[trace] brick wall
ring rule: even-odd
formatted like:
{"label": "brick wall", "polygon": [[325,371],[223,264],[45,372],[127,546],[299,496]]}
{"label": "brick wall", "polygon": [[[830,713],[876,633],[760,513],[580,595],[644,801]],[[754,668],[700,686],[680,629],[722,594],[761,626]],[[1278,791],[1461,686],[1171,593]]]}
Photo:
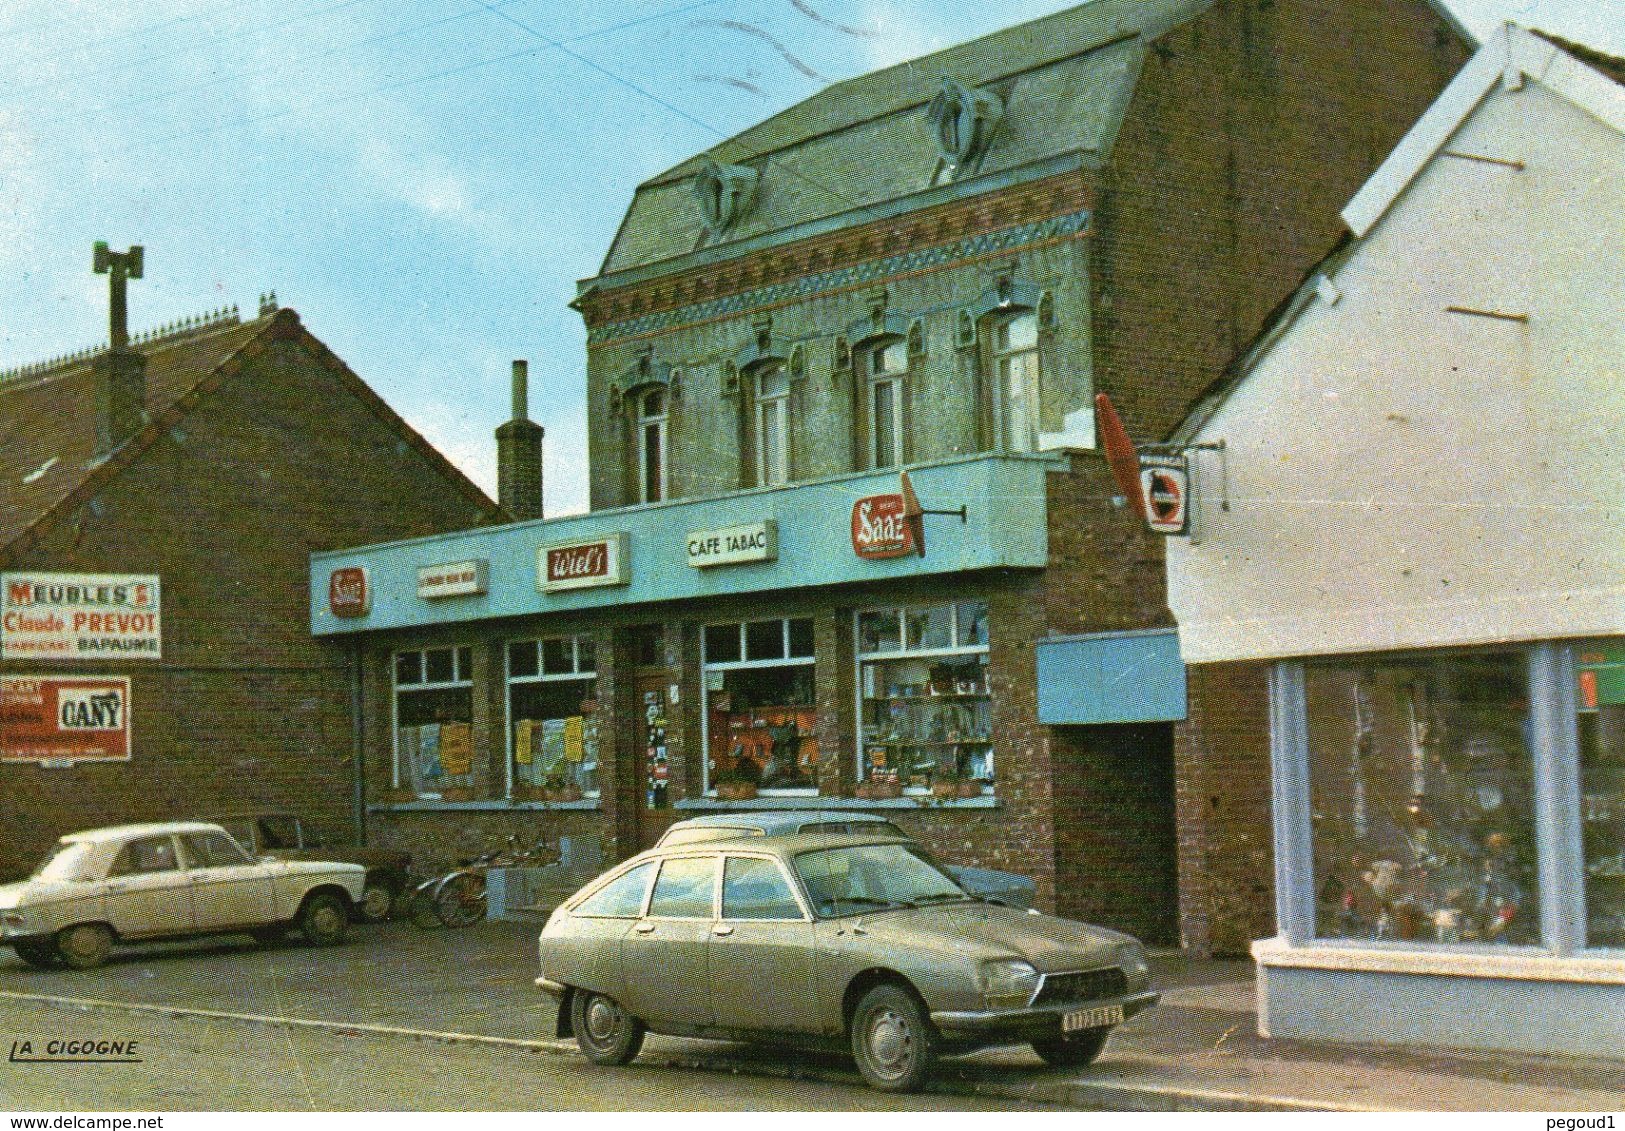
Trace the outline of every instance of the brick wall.
{"label": "brick wall", "polygon": [[1274,935],[1273,868],[1267,666],[1260,664],[1223,664],[1188,667],[1189,716],[1175,731],[1174,780],[1177,805],[1180,930],[1182,944],[1202,954],[1245,955],[1251,941]]}
{"label": "brick wall", "polygon": [[279,336],[75,513],[55,525],[8,568],[77,572],[158,573],[162,584],[163,661],[155,664],[48,665],[5,661],[2,669],[14,673],[91,672],[132,676],[132,761],[52,771],[23,764],[4,768],[8,834],[0,838],[0,878],[25,872],[56,836],[79,829],[134,820],[185,818],[258,807],[285,808],[305,815],[324,838],[353,838],[349,660],[345,647],[316,642],[309,634],[308,557],[310,550],[474,526],[484,514],[441,470],[351,392],[296,336]]}

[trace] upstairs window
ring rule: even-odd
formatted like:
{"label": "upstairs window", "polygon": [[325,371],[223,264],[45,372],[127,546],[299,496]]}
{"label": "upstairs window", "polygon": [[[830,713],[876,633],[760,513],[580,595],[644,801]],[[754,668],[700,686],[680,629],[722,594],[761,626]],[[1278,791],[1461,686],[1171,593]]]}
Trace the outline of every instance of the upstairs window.
{"label": "upstairs window", "polygon": [[657,502],[667,498],[667,406],[665,389],[656,388],[645,393],[638,399],[636,425],[639,479],[639,501],[645,503]]}
{"label": "upstairs window", "polygon": [[755,371],[752,377],[753,406],[752,415],[755,437],[756,486],[771,486],[785,484],[789,479],[789,413],[790,391],[789,375],[784,364],[776,361],[764,364]]}
{"label": "upstairs window", "polygon": [[897,338],[868,346],[862,353],[862,364],[865,374],[865,397],[862,419],[866,435],[865,441],[867,466],[874,469],[898,468],[904,461],[904,405],[908,360],[908,351],[905,339]]}
{"label": "upstairs window", "polygon": [[992,343],[998,415],[1000,419],[1002,447],[1011,452],[1037,452],[1040,423],[1040,365],[1038,319],[1032,311],[1022,311],[995,323]]}

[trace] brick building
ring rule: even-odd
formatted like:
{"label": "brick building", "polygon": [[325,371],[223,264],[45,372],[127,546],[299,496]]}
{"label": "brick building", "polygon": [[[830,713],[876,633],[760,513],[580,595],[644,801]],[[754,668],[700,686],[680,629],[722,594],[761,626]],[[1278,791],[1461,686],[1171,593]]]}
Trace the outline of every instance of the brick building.
{"label": "brick building", "polygon": [[[287,310],[270,303],[250,322],[226,311],[142,337],[126,347],[0,374],[0,569],[4,570],[6,631],[0,667],[7,702],[0,781],[7,817],[0,848],[0,877],[25,872],[58,834],[130,820],[182,818],[262,806],[301,812],[325,836],[339,841],[357,836],[350,655],[343,647],[310,639],[306,591],[309,552],[350,542],[470,527],[494,516],[492,502],[420,437]],[[29,701],[72,694],[75,688],[109,696],[122,715],[109,744],[75,750],[60,734],[44,739],[28,727]],[[137,621],[152,630],[121,640],[117,630]],[[55,612],[67,633],[39,632]]]}
{"label": "brick building", "polygon": [[[1119,507],[1096,443],[1093,396],[1109,391],[1136,437],[1162,437],[1338,236],[1337,209],[1464,61],[1466,42],[1444,15],[1423,0],[1101,0],[840,84],[641,185],[598,275],[581,284],[576,304],[587,324],[591,513],[484,533],[314,556],[312,586],[366,582],[369,610],[312,608],[317,635],[364,634],[376,836],[447,854],[510,829],[596,840],[606,858],[629,855],[682,813],[733,805],[882,808],[948,857],[1035,876],[1041,905],[1168,942],[1236,950],[1269,926],[1268,758],[1261,675],[1194,687],[1191,709],[1213,724],[1176,741],[1187,693],[1164,591],[1162,545]],[[436,760],[449,723],[459,772]]]}

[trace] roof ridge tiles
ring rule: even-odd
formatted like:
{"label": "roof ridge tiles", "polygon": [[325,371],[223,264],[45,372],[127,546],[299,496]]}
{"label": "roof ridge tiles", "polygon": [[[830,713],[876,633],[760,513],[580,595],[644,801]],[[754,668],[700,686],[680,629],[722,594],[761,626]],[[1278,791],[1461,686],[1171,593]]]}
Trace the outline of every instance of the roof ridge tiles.
{"label": "roof ridge tiles", "polygon": [[[165,346],[221,329],[232,328],[242,324],[238,304],[229,305],[136,332],[130,336],[130,345],[142,351],[149,347]],[[23,381],[52,377],[92,360],[110,349],[110,344],[105,339],[95,345],[37,362],[27,363],[0,370],[0,387]]]}

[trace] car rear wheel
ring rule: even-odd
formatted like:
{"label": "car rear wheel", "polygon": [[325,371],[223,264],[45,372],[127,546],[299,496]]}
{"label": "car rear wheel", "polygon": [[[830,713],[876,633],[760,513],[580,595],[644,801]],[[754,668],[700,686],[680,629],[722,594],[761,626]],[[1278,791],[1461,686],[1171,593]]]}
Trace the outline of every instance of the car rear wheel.
{"label": "car rear wheel", "polygon": [[48,941],[26,941],[13,944],[15,950],[21,960],[31,966],[42,969],[54,968],[57,964],[58,956],[56,947]]}
{"label": "car rear wheel", "polygon": [[1111,1028],[1100,1028],[1052,1039],[1032,1042],[1033,1049],[1046,1063],[1058,1067],[1082,1067],[1093,1063],[1103,1051]]}
{"label": "car rear wheel", "polygon": [[911,993],[897,985],[880,985],[869,991],[861,1000],[854,1015],[851,1034],[853,1052],[860,1074],[871,1087],[888,1092],[908,1092],[917,1090],[925,1081],[936,1056],[936,1035],[922,1006]]}
{"label": "car rear wheel", "polygon": [[582,1053],[593,1063],[608,1066],[622,1065],[635,1058],[642,1046],[646,1031],[644,1024],[631,1015],[615,1000],[605,995],[577,990],[571,997],[572,1026]]}
{"label": "car rear wheel", "polygon": [[58,934],[56,941],[57,952],[62,962],[72,969],[89,969],[102,965],[110,955],[114,942],[113,932],[102,924],[82,924],[67,928]]}
{"label": "car rear wheel", "polygon": [[392,888],[379,880],[368,878],[357,908],[357,914],[362,921],[370,923],[382,922],[388,918],[395,901],[395,893]]}
{"label": "car rear wheel", "polygon": [[318,892],[307,899],[300,912],[299,927],[307,942],[317,946],[335,945],[343,941],[347,934],[349,918],[348,908],[338,896],[330,892]]}

